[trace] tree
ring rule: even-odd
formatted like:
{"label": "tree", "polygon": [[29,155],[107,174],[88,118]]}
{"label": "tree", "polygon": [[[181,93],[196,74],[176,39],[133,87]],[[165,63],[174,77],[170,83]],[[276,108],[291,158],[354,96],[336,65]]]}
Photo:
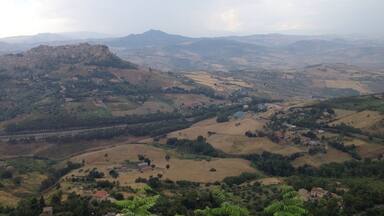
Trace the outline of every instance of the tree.
{"label": "tree", "polygon": [[216,120],[218,123],[227,122],[229,121],[229,115],[226,113],[220,113],[217,115],[217,119]]}
{"label": "tree", "polygon": [[42,209],[43,208],[39,205],[39,201],[35,198],[28,198],[30,199],[21,200],[18,204],[17,208],[14,210],[13,215],[22,216],[36,216],[40,214]]}
{"label": "tree", "polygon": [[170,160],[170,155],[168,154],[165,156],[165,160],[168,161]]}
{"label": "tree", "polygon": [[40,207],[42,208],[46,206],[45,200],[43,196],[41,196],[39,202]]}
{"label": "tree", "polygon": [[116,178],[120,175],[119,174],[115,169],[111,169],[113,170],[109,171],[109,175],[114,178]]}
{"label": "tree", "polygon": [[246,209],[236,205],[226,202],[222,204],[221,205],[221,206],[217,208],[211,208],[207,207],[206,209],[202,210],[196,210],[195,213],[198,216],[247,216],[249,215],[249,211]]}
{"label": "tree", "polygon": [[155,205],[159,197],[158,195],[154,196],[147,197],[143,196],[136,196],[131,200],[127,200],[117,201],[116,204],[118,207],[122,208],[122,212],[124,216],[138,216],[136,215],[145,216],[150,216],[154,215],[148,210],[151,208]]}
{"label": "tree", "polygon": [[275,201],[266,208],[265,207],[264,211],[267,215],[280,216],[303,216],[308,214],[307,210],[303,208],[304,204],[303,201],[298,197],[297,193],[292,187],[288,186],[287,186],[283,188],[283,193],[282,195],[283,199],[279,201]]}
{"label": "tree", "polygon": [[231,194],[224,191],[219,187],[215,187],[210,190],[209,197],[211,197],[211,201],[214,207],[214,208],[207,207],[204,209],[199,209],[194,211],[195,215],[200,216],[247,216],[249,215],[249,211],[245,208],[239,206],[231,202],[234,198]]}

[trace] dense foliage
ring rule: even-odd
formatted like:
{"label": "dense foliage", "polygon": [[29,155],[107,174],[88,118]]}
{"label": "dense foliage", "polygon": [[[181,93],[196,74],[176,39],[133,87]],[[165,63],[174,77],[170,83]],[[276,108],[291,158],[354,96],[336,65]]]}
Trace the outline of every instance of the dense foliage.
{"label": "dense foliage", "polygon": [[291,165],[288,157],[284,157],[284,156],[267,152],[263,152],[261,155],[257,154],[255,154],[249,155],[244,157],[249,160],[259,169],[270,175],[281,176],[289,176],[293,174],[295,170],[293,166]]}
{"label": "dense foliage", "polygon": [[205,138],[201,136],[200,136],[195,140],[179,139],[175,138],[171,138],[167,140],[167,145],[173,148],[182,153],[193,154],[209,156],[215,157],[219,155],[219,152],[215,149],[208,143],[207,143]]}

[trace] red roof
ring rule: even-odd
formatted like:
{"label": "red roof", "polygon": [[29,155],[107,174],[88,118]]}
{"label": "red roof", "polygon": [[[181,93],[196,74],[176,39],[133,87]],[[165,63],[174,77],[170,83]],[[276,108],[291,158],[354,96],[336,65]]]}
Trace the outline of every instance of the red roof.
{"label": "red roof", "polygon": [[109,193],[108,195],[108,192],[104,191],[97,191],[96,193],[95,191],[94,197],[99,198],[104,198],[108,197]]}

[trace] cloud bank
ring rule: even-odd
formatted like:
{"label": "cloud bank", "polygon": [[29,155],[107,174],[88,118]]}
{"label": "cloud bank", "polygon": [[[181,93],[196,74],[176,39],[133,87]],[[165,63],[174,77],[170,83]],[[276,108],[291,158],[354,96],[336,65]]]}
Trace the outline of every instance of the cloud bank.
{"label": "cloud bank", "polygon": [[0,0],[0,37],[12,35],[31,34],[46,32],[91,31],[119,35],[142,32],[151,29],[158,29],[174,33],[196,36],[210,36],[236,34],[275,33],[314,34],[347,34],[384,35],[384,30],[381,23],[384,19],[384,1],[380,0],[109,0],[108,0]]}

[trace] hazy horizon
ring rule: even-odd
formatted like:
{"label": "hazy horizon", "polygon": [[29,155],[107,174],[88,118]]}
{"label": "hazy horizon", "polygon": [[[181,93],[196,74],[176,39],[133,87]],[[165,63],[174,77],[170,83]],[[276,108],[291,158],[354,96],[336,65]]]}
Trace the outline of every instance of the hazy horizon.
{"label": "hazy horizon", "polygon": [[[241,34],[231,33],[219,35],[194,35],[176,34],[178,33],[164,31],[160,29],[152,29],[152,28],[142,32],[132,32],[125,34],[110,34],[102,32],[77,31],[69,32],[39,32],[35,34],[9,35],[11,36],[0,37],[1,40],[16,38],[21,37],[30,37],[48,34],[56,35],[55,34],[62,36],[67,36],[69,40],[73,40],[80,39],[78,40],[87,39],[95,39],[116,38],[123,37],[131,35],[138,35],[146,33],[152,31],[159,31],[171,35],[175,35],[193,38],[209,38],[232,37],[252,36],[259,35],[277,35],[294,36],[323,37],[321,36],[328,37],[336,37],[343,38],[347,37],[356,38],[365,38],[369,39],[382,38],[384,37],[384,35],[378,35],[356,34],[309,34],[301,33],[303,34],[295,33],[283,33],[277,32],[255,33]],[[82,36],[84,35],[91,35],[88,37]]]}
{"label": "hazy horizon", "polygon": [[169,0],[160,1],[154,0],[141,1],[137,0],[112,0],[107,2],[100,0],[0,0],[0,37],[32,35],[41,33],[80,32],[91,32],[100,33],[112,36],[121,36],[141,33],[151,29],[157,29],[169,33],[195,37],[207,37],[237,35],[270,34],[319,35],[349,35],[372,36],[384,36],[384,31],[379,22],[384,19],[382,12],[384,8],[384,2],[379,0],[356,1],[352,0],[315,0],[311,1],[299,0],[245,0],[240,2],[232,0],[211,0],[202,2]]}

